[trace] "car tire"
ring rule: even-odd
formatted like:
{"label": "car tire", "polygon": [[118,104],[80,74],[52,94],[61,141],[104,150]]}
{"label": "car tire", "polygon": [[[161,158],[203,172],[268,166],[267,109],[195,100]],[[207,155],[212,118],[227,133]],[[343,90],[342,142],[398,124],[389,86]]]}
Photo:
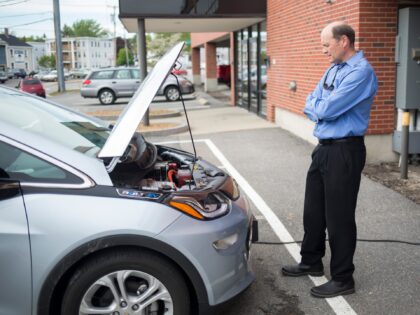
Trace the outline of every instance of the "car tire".
{"label": "car tire", "polygon": [[114,103],[116,99],[115,95],[113,91],[109,89],[102,89],[98,94],[98,98],[102,105],[110,105]]}
{"label": "car tire", "polygon": [[[103,253],[93,257],[76,270],[70,280],[63,297],[61,308],[61,315],[89,314],[88,309],[97,311],[89,312],[99,314],[101,308],[107,308],[106,314],[136,314],[162,314],[185,315],[190,314],[190,303],[189,292],[184,279],[177,268],[167,260],[158,255],[148,251],[136,250],[116,250],[112,252]],[[153,301],[153,298],[159,295],[163,295],[156,301],[149,303],[145,301]],[[144,308],[144,313],[139,308]]]}
{"label": "car tire", "polygon": [[180,91],[178,87],[176,86],[169,86],[165,88],[165,90],[164,94],[166,98],[166,100],[171,101],[175,101],[179,100],[180,96]]}

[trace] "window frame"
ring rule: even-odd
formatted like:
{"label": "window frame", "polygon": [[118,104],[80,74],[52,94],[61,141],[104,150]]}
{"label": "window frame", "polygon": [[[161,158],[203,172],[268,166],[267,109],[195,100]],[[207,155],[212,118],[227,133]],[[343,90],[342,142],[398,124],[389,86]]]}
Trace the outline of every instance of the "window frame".
{"label": "window frame", "polygon": [[24,187],[54,188],[75,189],[84,189],[94,187],[95,183],[89,176],[67,164],[56,159],[48,155],[34,149],[14,140],[4,136],[0,134],[0,141],[1,141],[22,151],[35,157],[40,159],[77,177],[81,180],[81,183],[57,183],[45,182],[41,180],[38,182],[34,181],[30,181],[19,180],[21,186]]}

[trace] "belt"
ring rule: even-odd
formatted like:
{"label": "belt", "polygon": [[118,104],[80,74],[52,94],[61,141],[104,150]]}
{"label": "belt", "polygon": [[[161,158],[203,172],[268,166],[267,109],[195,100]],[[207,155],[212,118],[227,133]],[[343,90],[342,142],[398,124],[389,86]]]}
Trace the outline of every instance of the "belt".
{"label": "belt", "polygon": [[353,137],[348,137],[333,139],[319,139],[319,144],[322,145],[329,145],[337,143],[343,143],[358,142],[363,143],[364,141],[364,137],[362,136],[351,136]]}

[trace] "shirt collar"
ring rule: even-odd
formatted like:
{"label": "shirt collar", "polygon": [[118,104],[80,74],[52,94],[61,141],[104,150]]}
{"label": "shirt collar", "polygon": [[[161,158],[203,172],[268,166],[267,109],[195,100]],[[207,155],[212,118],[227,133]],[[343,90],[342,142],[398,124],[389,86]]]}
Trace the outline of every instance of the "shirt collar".
{"label": "shirt collar", "polygon": [[359,63],[359,62],[363,57],[364,59],[364,55],[363,51],[358,51],[349,59],[345,62],[342,63],[342,65],[348,64],[348,65],[352,67]]}

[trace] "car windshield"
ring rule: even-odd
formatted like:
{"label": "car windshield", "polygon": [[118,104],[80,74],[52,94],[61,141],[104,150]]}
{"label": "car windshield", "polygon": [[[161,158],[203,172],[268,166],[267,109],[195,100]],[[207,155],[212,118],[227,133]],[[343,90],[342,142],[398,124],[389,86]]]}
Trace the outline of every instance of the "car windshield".
{"label": "car windshield", "polygon": [[110,130],[94,120],[49,103],[27,95],[17,92],[0,89],[0,97],[2,101],[0,104],[0,119],[10,124],[27,131],[42,135],[42,136],[59,143],[67,147],[90,156],[95,156],[104,145],[109,135]]}

